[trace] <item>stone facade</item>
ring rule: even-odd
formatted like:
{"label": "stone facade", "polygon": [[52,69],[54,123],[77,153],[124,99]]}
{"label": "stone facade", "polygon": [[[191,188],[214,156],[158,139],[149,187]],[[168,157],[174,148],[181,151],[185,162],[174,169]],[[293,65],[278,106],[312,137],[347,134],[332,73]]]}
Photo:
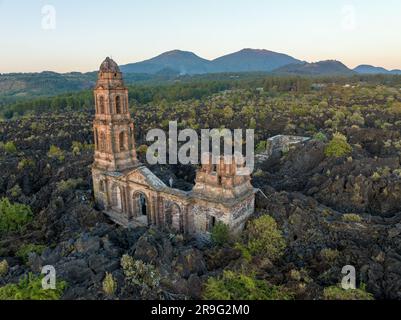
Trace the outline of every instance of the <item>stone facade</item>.
{"label": "stone facade", "polygon": [[207,235],[216,223],[221,222],[226,224],[235,232],[240,231],[248,219],[254,212],[255,193],[251,183],[250,175],[238,175],[238,167],[234,159],[228,161],[222,157],[217,165],[212,165],[211,158],[197,171],[196,183],[192,191],[188,192],[168,187],[146,167],[137,160],[135,145],[134,125],[129,112],[128,91],[124,85],[121,73],[117,64],[108,57],[101,65],[97,83],[94,91],[96,108],[96,114],[94,122],[95,156],[92,172],[95,198],[98,205],[113,221],[124,226],[154,225],[177,232],[193,235]]}

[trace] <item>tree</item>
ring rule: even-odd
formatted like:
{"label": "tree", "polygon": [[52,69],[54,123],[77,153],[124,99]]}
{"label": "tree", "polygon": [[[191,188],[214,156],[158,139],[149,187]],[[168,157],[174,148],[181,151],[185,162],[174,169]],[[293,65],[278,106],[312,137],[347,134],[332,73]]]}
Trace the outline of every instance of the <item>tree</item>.
{"label": "tree", "polygon": [[326,147],[324,151],[324,152],[327,157],[333,157],[337,158],[345,156],[350,153],[352,152],[352,147],[348,144],[347,139],[345,136],[340,133],[335,133],[332,139]]}
{"label": "tree", "polygon": [[11,204],[8,198],[3,198],[0,202],[0,232],[20,231],[24,229],[26,224],[31,221],[32,217],[32,212],[29,206],[24,205],[16,203],[17,204]]}
{"label": "tree", "polygon": [[227,243],[230,239],[230,234],[229,227],[225,224],[221,222],[218,222],[213,228],[211,234],[211,238],[214,244],[221,246]]}
{"label": "tree", "polygon": [[246,231],[246,236],[248,240],[247,245],[248,249],[252,255],[264,256],[272,260],[279,258],[283,253],[286,246],[285,240],[281,232],[278,228],[276,221],[272,217],[267,215],[262,216],[250,222]]}

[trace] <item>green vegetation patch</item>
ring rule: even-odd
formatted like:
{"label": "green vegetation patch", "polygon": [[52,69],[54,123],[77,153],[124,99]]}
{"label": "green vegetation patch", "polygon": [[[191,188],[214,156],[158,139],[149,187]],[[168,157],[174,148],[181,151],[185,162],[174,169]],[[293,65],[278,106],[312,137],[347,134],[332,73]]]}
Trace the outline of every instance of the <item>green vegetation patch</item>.
{"label": "green vegetation patch", "polygon": [[25,229],[26,224],[32,220],[33,215],[31,210],[29,206],[21,204],[16,203],[14,204],[10,203],[9,199],[3,198],[0,202],[0,232],[21,231]]}
{"label": "green vegetation patch", "polygon": [[352,147],[348,144],[347,139],[343,134],[339,133],[335,133],[333,136],[332,140],[330,141],[326,147],[324,152],[327,157],[333,157],[337,158],[345,156],[351,153],[352,151]]}
{"label": "green vegetation patch", "polygon": [[274,286],[270,285],[265,281],[256,279],[254,276],[251,276],[240,273],[229,271],[224,271],[223,275],[218,278],[209,278],[206,284],[203,296],[204,300],[289,300],[293,299],[293,295],[291,293],[279,286]]}
{"label": "green vegetation patch", "polygon": [[325,300],[374,300],[374,299],[373,295],[367,292],[365,287],[366,286],[362,284],[360,289],[351,289],[347,290],[343,289],[338,286],[331,286],[324,289],[323,295]]}
{"label": "green vegetation patch", "polygon": [[41,255],[46,248],[46,246],[42,245],[31,244],[27,244],[21,246],[16,253],[16,256],[20,258],[26,263],[28,260],[29,256],[31,253],[35,253],[39,255]]}
{"label": "green vegetation patch", "polygon": [[45,290],[42,287],[42,276],[35,276],[30,273],[30,274],[20,279],[19,284],[9,284],[5,286],[0,288],[0,300],[59,300],[67,286],[66,282],[62,281],[57,282],[55,291],[51,289]]}

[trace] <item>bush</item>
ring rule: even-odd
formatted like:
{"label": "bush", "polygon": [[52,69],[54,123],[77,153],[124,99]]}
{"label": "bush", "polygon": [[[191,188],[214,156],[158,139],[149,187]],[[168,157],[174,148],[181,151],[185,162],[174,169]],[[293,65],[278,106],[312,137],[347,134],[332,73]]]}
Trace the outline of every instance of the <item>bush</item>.
{"label": "bush", "polygon": [[12,197],[15,198],[19,197],[22,193],[22,191],[21,187],[17,184],[12,188],[9,190],[11,191],[9,191]]}
{"label": "bush", "polygon": [[18,164],[18,169],[21,170],[22,170],[29,167],[30,168],[34,167],[35,165],[35,164],[34,160],[30,159],[27,159],[25,158],[21,160]]}
{"label": "bush", "polygon": [[104,279],[102,284],[103,290],[106,295],[110,297],[114,295],[117,289],[117,283],[113,277],[113,275],[109,273],[106,273],[106,275]]}
{"label": "bush", "polygon": [[57,183],[57,190],[62,193],[70,190],[74,190],[80,185],[84,183],[83,179],[79,178],[77,179],[75,179],[63,180]]}
{"label": "bush", "polygon": [[320,256],[328,263],[333,264],[340,255],[339,251],[334,249],[326,248],[325,248],[320,251]]}
{"label": "bush", "polygon": [[160,276],[159,274],[153,265],[147,264],[142,261],[138,260],[134,260],[130,255],[124,255],[121,259],[121,264],[126,279],[130,284],[135,285],[142,287],[146,287],[152,289],[158,287],[160,282]]}
{"label": "bush", "polygon": [[18,250],[16,253],[16,256],[22,259],[24,262],[25,263],[27,262],[31,253],[35,253],[39,255],[41,255],[46,248],[46,246],[42,245],[30,244],[26,244],[28,245],[22,245]]}
{"label": "bush", "polygon": [[252,258],[252,256],[248,248],[244,245],[240,243],[236,243],[234,248],[240,251],[243,259],[247,262],[251,262]]}
{"label": "bush", "polygon": [[13,154],[17,152],[17,149],[14,143],[10,141],[11,142],[7,142],[4,146],[4,149],[6,153],[11,154]]}
{"label": "bush", "polygon": [[218,278],[209,278],[206,283],[203,295],[204,300],[289,300],[293,298],[291,293],[288,292],[281,287],[269,285],[266,281],[256,279],[254,276],[248,276],[241,273],[237,273],[230,271],[224,271],[222,277]]}
{"label": "bush", "polygon": [[348,144],[347,139],[345,136],[339,133],[334,134],[334,135],[332,139],[326,147],[324,151],[324,152],[327,157],[336,157],[334,158],[342,157],[352,152],[352,147]]}
{"label": "bush", "polygon": [[366,291],[365,285],[361,285],[361,289],[353,289],[345,290],[338,286],[334,286],[328,287],[324,289],[323,296],[325,300],[374,300],[373,295],[367,292]]}
{"label": "bush", "polygon": [[221,222],[218,222],[213,228],[211,234],[211,239],[215,245],[221,246],[229,242],[230,238],[230,232],[229,227],[225,224]]}
{"label": "bush", "polygon": [[259,142],[256,148],[255,153],[258,154],[265,153],[267,149],[267,142],[268,141],[264,140],[260,142]]}
{"label": "bush", "polygon": [[327,138],[325,134],[321,132],[316,133],[313,137],[313,139],[318,141],[325,142],[327,141]]}
{"label": "bush", "polygon": [[345,214],[342,216],[342,220],[345,222],[362,222],[362,217],[360,215],[356,214]]}
{"label": "bush", "polygon": [[66,282],[62,281],[58,281],[55,290],[44,290],[42,287],[42,277],[37,277],[31,274],[20,279],[19,284],[9,284],[5,286],[0,288],[0,300],[59,300],[64,291],[66,287]]}
{"label": "bush", "polygon": [[52,145],[50,148],[48,154],[47,152],[48,157],[52,158],[56,158],[62,161],[65,159],[64,151],[59,148],[56,146]]}
{"label": "bush", "polygon": [[247,246],[251,254],[263,256],[268,258],[274,260],[280,257],[283,253],[286,246],[285,240],[280,230],[278,229],[276,221],[272,217],[265,215],[261,217],[250,222],[247,229],[246,233],[248,241]]}
{"label": "bush", "polygon": [[83,149],[83,144],[77,141],[73,141],[72,143],[72,147],[71,148],[72,152],[74,155],[78,155],[80,154],[82,149]]}
{"label": "bush", "polygon": [[9,267],[7,260],[2,260],[4,261],[0,261],[0,277],[4,277],[8,273]]}
{"label": "bush", "polygon": [[22,231],[27,223],[31,221],[32,217],[32,212],[29,206],[24,205],[16,203],[17,204],[11,204],[7,198],[3,198],[0,202],[0,231],[3,232],[18,231]]}

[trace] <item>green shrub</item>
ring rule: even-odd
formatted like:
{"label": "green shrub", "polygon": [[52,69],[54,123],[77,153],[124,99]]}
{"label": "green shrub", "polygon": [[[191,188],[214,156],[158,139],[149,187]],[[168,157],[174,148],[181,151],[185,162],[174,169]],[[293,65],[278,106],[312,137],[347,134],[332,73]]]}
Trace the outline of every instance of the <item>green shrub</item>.
{"label": "green shrub", "polygon": [[247,262],[250,262],[252,260],[252,256],[248,248],[244,245],[240,243],[236,243],[234,248],[240,251],[243,259]]}
{"label": "green shrub", "polygon": [[336,158],[345,156],[352,152],[352,147],[348,144],[347,139],[345,136],[339,133],[336,133],[326,147],[324,151],[325,155],[328,157],[336,157]]}
{"label": "green shrub", "polygon": [[57,183],[57,190],[62,193],[71,190],[75,190],[79,185],[83,184],[83,179],[79,178],[77,179],[75,179],[63,180]]}
{"label": "green shrub", "polygon": [[325,260],[324,261],[331,264],[335,262],[338,257],[340,256],[340,252],[338,250],[327,248],[325,248],[320,251],[320,253],[321,257]]}
{"label": "green shrub", "polygon": [[7,260],[2,260],[4,261],[0,261],[0,277],[4,277],[8,273],[9,267]]}
{"label": "green shrub", "polygon": [[72,147],[71,148],[72,152],[74,155],[78,155],[80,154],[82,149],[83,149],[83,144],[77,141],[73,141],[72,143]]}
{"label": "green shrub", "polygon": [[266,152],[267,148],[267,142],[268,141],[264,140],[260,142],[259,142],[256,148],[255,153],[258,154]]}
{"label": "green shrub", "polygon": [[64,291],[66,287],[66,282],[62,281],[58,281],[55,290],[44,290],[42,287],[42,277],[37,277],[31,274],[22,278],[21,278],[18,284],[9,284],[5,286],[0,288],[0,300],[59,300]]}
{"label": "green shrub", "polygon": [[10,189],[10,193],[13,198],[17,198],[18,197],[22,194],[22,190],[20,186],[17,184],[12,188]]}
{"label": "green shrub", "polygon": [[11,204],[7,198],[3,198],[0,202],[0,232],[21,231],[25,228],[25,225],[31,221],[32,217],[32,212],[30,207],[25,205],[16,203],[17,204]]}
{"label": "green shrub", "polygon": [[132,285],[136,285],[142,287],[146,287],[152,289],[158,287],[161,279],[159,274],[153,265],[147,264],[140,260],[134,260],[130,255],[124,255],[121,259],[121,264],[126,280]]}
{"label": "green shrub", "polygon": [[230,238],[230,231],[228,225],[225,224],[221,222],[218,222],[213,228],[211,234],[211,239],[215,245],[221,246],[229,242]]}
{"label": "green shrub", "polygon": [[293,298],[292,294],[283,289],[282,287],[269,285],[266,281],[256,279],[254,276],[248,276],[244,274],[230,271],[225,271],[221,277],[217,278],[212,277],[207,280],[203,295],[203,299],[208,300],[289,300]]}
{"label": "green shrub", "polygon": [[325,134],[321,132],[319,132],[317,133],[313,136],[314,141],[315,140],[325,142],[327,141],[327,138]]}
{"label": "green shrub", "polygon": [[61,161],[63,161],[65,158],[64,151],[57,147],[58,146],[51,145],[51,146],[48,153],[47,152],[48,157],[52,158],[56,158]]}
{"label": "green shrub", "polygon": [[362,220],[363,220],[361,216],[357,214],[345,214],[342,216],[342,220],[345,222],[362,222]]}
{"label": "green shrub", "polygon": [[13,154],[17,152],[17,149],[14,143],[10,141],[8,142],[4,145],[4,150],[9,154]]}
{"label": "green shrub", "polygon": [[106,295],[110,297],[114,295],[117,289],[117,283],[113,277],[113,275],[107,272],[102,284],[103,290],[103,291]]}
{"label": "green shrub", "polygon": [[137,152],[138,154],[142,156],[146,155],[146,154],[148,150],[148,146],[146,145],[142,145],[138,147]]}
{"label": "green shrub", "polygon": [[18,169],[21,170],[22,170],[29,167],[30,168],[34,167],[35,165],[35,164],[34,160],[30,159],[27,159],[25,158],[21,160],[18,164]]}
{"label": "green shrub", "polygon": [[28,260],[29,256],[29,254],[34,253],[41,255],[46,248],[46,246],[42,245],[30,244],[26,244],[28,245],[22,245],[18,250],[16,253],[16,256],[22,259],[24,262],[25,264]]}
{"label": "green shrub", "polygon": [[366,285],[361,285],[361,289],[353,289],[345,290],[338,286],[331,286],[324,289],[323,296],[325,300],[374,300],[373,295],[367,292],[365,286]]}
{"label": "green shrub", "polygon": [[249,250],[252,255],[258,255],[266,257],[272,260],[279,258],[283,253],[286,246],[285,240],[280,230],[278,229],[276,221],[272,217],[265,215],[259,218],[254,220],[249,223],[246,233],[248,241],[247,246]]}

